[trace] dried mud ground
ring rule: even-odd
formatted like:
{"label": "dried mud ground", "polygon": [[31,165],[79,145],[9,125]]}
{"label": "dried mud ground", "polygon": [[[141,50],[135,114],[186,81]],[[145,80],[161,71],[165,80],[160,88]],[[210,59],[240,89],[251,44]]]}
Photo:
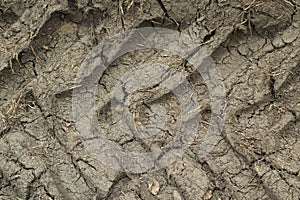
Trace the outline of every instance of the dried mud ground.
{"label": "dried mud ground", "polygon": [[[300,0],[173,0],[28,0],[0,0],[0,7],[0,199],[109,199],[146,199],[172,199],[176,200],[203,199],[223,200],[230,199],[273,199],[300,200],[300,77],[299,57],[300,39],[299,35],[300,17]],[[109,168],[89,154],[78,136],[71,113],[71,96],[75,78],[81,63],[90,50],[105,39],[125,30],[146,26],[156,26],[177,30],[190,36],[213,57],[226,87],[227,106],[225,126],[219,141],[212,152],[202,159],[198,156],[201,140],[201,130],[205,130],[210,116],[209,95],[201,76],[184,63],[182,59],[157,50],[137,51],[125,55],[115,62],[105,72],[99,83],[98,91],[100,96],[99,120],[109,138],[131,151],[149,151],[163,146],[172,134],[142,143],[114,128],[110,110],[110,92],[116,83],[132,66],[145,62],[157,62],[168,65],[183,73],[193,87],[201,106],[201,117],[199,135],[181,159],[158,171],[139,174],[127,173]],[[167,94],[156,91],[155,101],[165,105],[169,115],[176,120],[176,102],[171,93]],[[136,120],[145,122],[145,107],[135,110],[140,113]],[[150,96],[146,104],[152,104]]]}

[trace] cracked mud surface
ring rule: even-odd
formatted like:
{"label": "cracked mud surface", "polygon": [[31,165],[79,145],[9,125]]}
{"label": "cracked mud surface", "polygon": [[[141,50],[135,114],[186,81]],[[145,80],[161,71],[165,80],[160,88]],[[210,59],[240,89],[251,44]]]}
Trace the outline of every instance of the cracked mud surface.
{"label": "cracked mud surface", "polygon": [[[0,199],[121,199],[125,200],[144,199],[172,199],[176,200],[199,199],[223,200],[228,199],[300,199],[300,68],[299,63],[300,35],[300,2],[296,0],[238,0],[228,1],[196,0],[184,1],[152,0],[148,1],[138,0],[59,0],[43,1],[31,0],[11,1],[1,0],[0,6]],[[134,102],[129,109],[133,115],[136,123],[146,126],[151,113],[150,105],[164,105],[167,117],[166,125],[157,136],[142,141],[124,133],[116,127],[111,112],[111,92],[116,84],[128,70],[142,63],[161,63],[181,72],[195,91],[201,116],[197,136],[182,158],[166,167],[154,172],[135,174],[111,169],[89,154],[78,136],[72,115],[72,93],[76,76],[81,64],[90,50],[102,41],[126,29],[154,26],[177,30],[190,36],[209,53],[214,60],[226,87],[227,106],[225,126],[217,145],[209,155],[199,159],[198,154],[203,134],[207,130],[211,113],[209,94],[202,77],[179,57],[157,50],[139,50],[126,54],[117,60],[105,71],[98,84],[98,120],[107,137],[129,151],[147,152],[162,147],[174,137],[173,132],[180,110],[174,95],[160,87],[145,88],[132,94],[130,99]],[[122,112],[122,108],[116,107],[116,112]],[[158,186],[159,191],[152,190]]]}

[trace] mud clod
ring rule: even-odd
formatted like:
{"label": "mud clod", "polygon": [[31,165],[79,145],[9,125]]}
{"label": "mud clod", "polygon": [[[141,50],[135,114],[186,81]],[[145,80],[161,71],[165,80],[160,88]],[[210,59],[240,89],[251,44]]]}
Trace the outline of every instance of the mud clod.
{"label": "mud clod", "polygon": [[[150,200],[160,199],[167,200],[204,199],[208,200],[245,199],[277,199],[300,200],[300,30],[300,3],[296,0],[189,0],[9,0],[1,0],[0,5],[0,199],[7,200],[63,199]],[[112,44],[116,46],[110,55],[87,56],[103,41],[125,31],[143,27],[166,28],[190,37],[195,45],[192,52],[184,58],[161,49],[142,49],[142,42],[139,49],[121,55],[117,45],[122,44],[130,48],[131,40],[121,39]],[[95,97],[97,108],[92,113],[101,130],[92,129],[93,137],[84,135],[76,126],[77,121],[73,111],[75,106],[92,106],[74,104],[74,94],[82,89],[84,82],[76,82],[79,72],[92,81],[98,69],[81,68],[83,63],[97,66],[120,54],[118,58],[111,62],[94,85],[95,93],[84,87],[87,100]],[[216,83],[212,89],[206,84],[207,78],[194,69],[188,58],[192,59],[199,49],[205,51],[207,56],[203,60],[212,58],[225,89],[226,99],[222,115],[226,116],[221,134],[206,138],[205,134],[214,124],[210,120],[214,114],[211,91],[219,91],[221,86]],[[103,141],[104,136],[110,141],[109,145],[116,153],[122,148],[129,152],[149,154],[156,151],[162,153],[149,169],[153,169],[167,162],[166,156],[170,151],[177,155],[182,144],[189,144],[183,155],[165,167],[142,173],[133,173],[122,168],[128,158],[126,153],[111,156],[112,150],[103,148],[96,141]],[[177,137],[175,148],[170,148],[169,143],[176,139],[176,133],[180,133],[180,125],[193,121],[194,117],[181,118],[181,113],[196,100],[197,108],[189,111],[200,118],[194,123],[189,123],[189,128],[197,127],[192,143],[190,136]],[[188,101],[178,101],[177,94],[189,94],[183,83],[178,81],[175,88],[167,88],[164,81],[173,76],[180,73],[193,92]],[[155,64],[168,65],[167,77],[147,69],[139,78],[129,77],[141,66]],[[151,84],[140,84],[137,91],[131,92],[133,82],[147,79],[153,75],[165,80],[155,79]],[[137,160],[138,154],[131,154],[137,156],[127,161],[143,165],[148,162],[146,157]],[[203,145],[209,139],[216,141],[213,148]],[[108,166],[103,159],[111,159],[118,167]],[[120,117],[126,118],[135,125],[125,126]],[[141,136],[140,131],[147,129],[156,132],[154,136],[147,132]],[[143,41],[143,37],[150,38],[150,34],[137,36],[133,39]],[[89,149],[86,144],[94,145],[100,148]],[[198,155],[206,150],[211,151],[205,156]],[[174,40],[173,44],[160,45],[165,47],[179,44]],[[89,121],[89,116],[78,116]],[[97,157],[97,153],[103,155],[102,160]],[[103,45],[104,50],[110,46]],[[87,122],[84,127],[90,128]]]}

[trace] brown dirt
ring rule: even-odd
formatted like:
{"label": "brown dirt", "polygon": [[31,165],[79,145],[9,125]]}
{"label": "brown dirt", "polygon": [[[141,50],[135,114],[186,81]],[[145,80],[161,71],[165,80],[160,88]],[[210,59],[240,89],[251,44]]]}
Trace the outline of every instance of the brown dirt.
{"label": "brown dirt", "polygon": [[[199,199],[225,200],[230,199],[300,199],[300,73],[299,60],[300,40],[299,34],[300,20],[300,0],[215,0],[148,0],[40,0],[0,0],[0,199],[125,199],[129,200],[138,199],[172,199],[176,200]],[[128,150],[145,152],[162,147],[172,138],[173,122],[179,116],[175,97],[170,93],[153,88],[147,91],[140,91],[132,95],[136,102],[130,109],[135,114],[137,123],[147,123],[147,107],[153,103],[164,105],[167,111],[168,120],[167,130],[162,130],[163,134],[152,140],[140,141],[116,128],[110,109],[111,103],[111,92],[115,85],[127,71],[138,64],[148,62],[164,64],[184,73],[193,88],[201,106],[201,117],[199,134],[181,159],[160,170],[136,174],[112,169],[90,155],[78,135],[72,114],[72,94],[77,73],[83,60],[91,49],[106,39],[118,33],[134,28],[156,26],[176,30],[188,35],[204,48],[214,60],[226,87],[227,106],[225,126],[221,137],[213,151],[203,158],[197,155],[201,146],[201,132],[207,127],[211,112],[208,92],[202,77],[183,62],[182,58],[157,50],[139,50],[126,54],[114,62],[104,73],[99,82],[98,89],[99,101],[98,120],[107,137]],[[142,98],[155,92],[155,97]],[[122,108],[117,108],[117,112],[123,112]],[[139,104],[139,99],[146,101]]]}

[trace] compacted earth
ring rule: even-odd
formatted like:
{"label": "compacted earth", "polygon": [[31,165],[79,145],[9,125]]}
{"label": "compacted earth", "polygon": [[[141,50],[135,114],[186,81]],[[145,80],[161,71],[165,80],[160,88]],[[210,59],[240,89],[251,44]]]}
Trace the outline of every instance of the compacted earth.
{"label": "compacted earth", "polygon": [[[0,199],[6,200],[65,199],[150,200],[155,199],[172,200],[204,199],[208,200],[245,199],[300,200],[300,0],[0,0]],[[165,166],[137,171],[125,168],[121,170],[120,165],[105,159],[111,152],[98,157],[91,146],[93,139],[84,137],[76,125],[77,120],[74,116],[74,93],[80,85],[76,85],[76,78],[80,70],[86,73],[82,65],[91,51],[104,41],[124,31],[145,27],[156,27],[168,29],[192,38],[194,43],[205,51],[219,73],[219,79],[224,85],[224,96],[227,102],[223,106],[224,125],[210,147],[203,145],[205,135],[211,124],[210,119],[214,114],[211,93],[203,77],[185,58],[160,49],[135,49],[113,60],[97,80],[97,122],[107,140],[129,152],[148,153],[163,148],[176,137],[176,123],[180,121],[180,98],[150,75],[149,84],[134,91],[125,82],[129,80],[134,83],[133,75],[139,74],[142,79],[147,79],[148,74],[160,74],[160,68],[135,69],[146,63],[158,63],[169,68],[183,76],[192,90],[193,99],[197,101],[199,118],[194,124],[193,140],[181,155]],[[126,111],[134,127],[145,127],[163,111],[165,122],[156,121],[157,134],[142,138],[119,127],[116,118]],[[123,95],[116,87],[121,82],[131,104],[126,109],[111,96]],[[119,154],[119,159],[129,159],[123,154]],[[140,70],[132,73],[132,69]],[[210,150],[204,155],[204,150]]]}

